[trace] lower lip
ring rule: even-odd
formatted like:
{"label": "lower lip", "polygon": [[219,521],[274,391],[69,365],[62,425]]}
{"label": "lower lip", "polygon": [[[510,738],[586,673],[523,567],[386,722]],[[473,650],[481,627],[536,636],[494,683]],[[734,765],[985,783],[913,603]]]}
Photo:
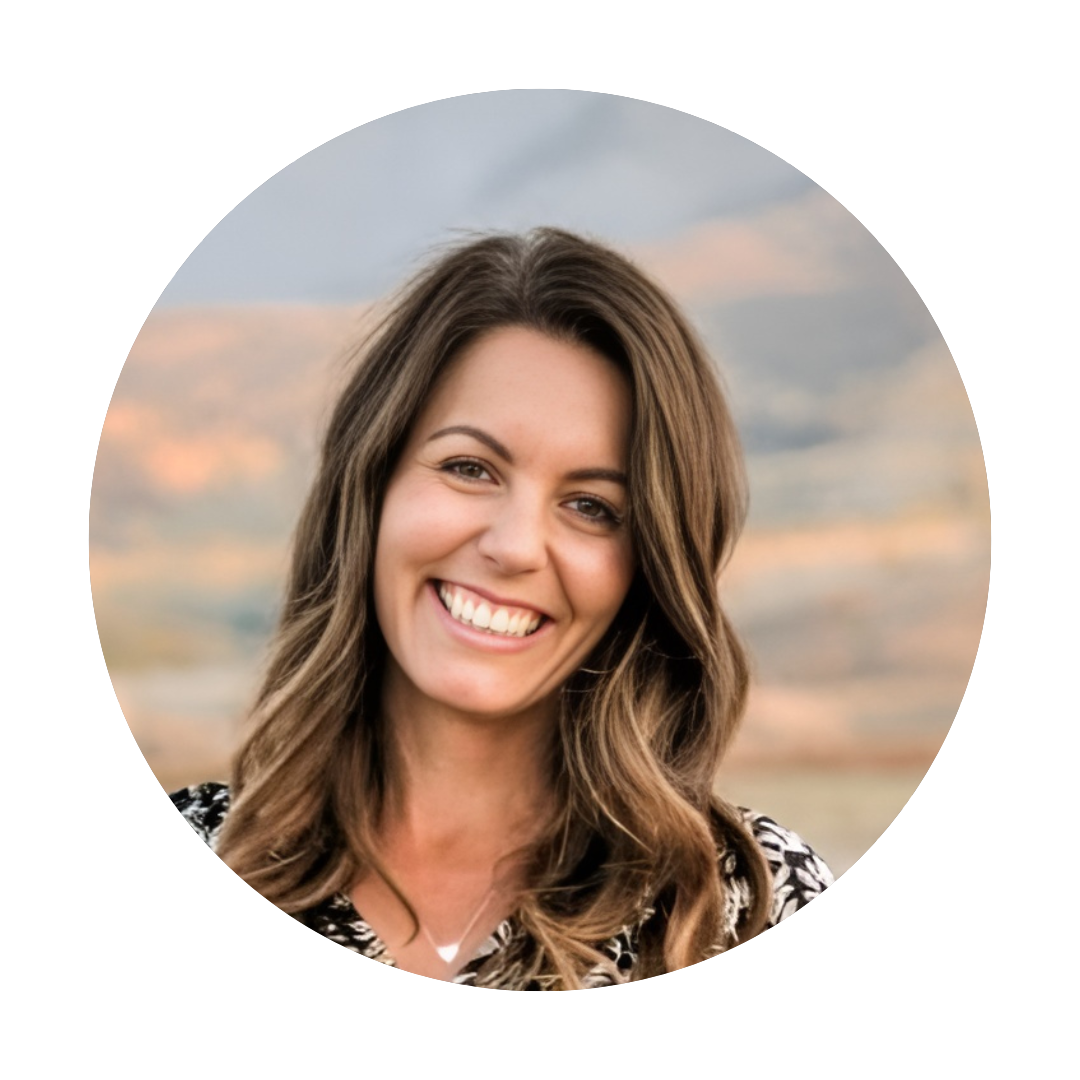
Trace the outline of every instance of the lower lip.
{"label": "lower lip", "polygon": [[467,625],[453,618],[440,599],[433,582],[428,582],[427,589],[436,610],[436,614],[448,631],[458,640],[472,647],[498,654],[511,654],[528,650],[548,636],[554,624],[550,619],[546,619],[538,629],[531,634],[521,637],[486,632]]}

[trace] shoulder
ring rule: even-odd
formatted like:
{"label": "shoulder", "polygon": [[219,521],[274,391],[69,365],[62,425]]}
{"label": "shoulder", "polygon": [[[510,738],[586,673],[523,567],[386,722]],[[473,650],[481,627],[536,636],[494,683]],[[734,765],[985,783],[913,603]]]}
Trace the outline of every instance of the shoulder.
{"label": "shoulder", "polygon": [[773,875],[773,898],[768,925],[774,925],[804,906],[834,882],[834,876],[826,863],[799,835],[766,816],[740,807],[745,822],[766,858]]}
{"label": "shoulder", "polygon": [[194,831],[212,848],[216,846],[216,841],[229,807],[229,790],[228,785],[216,782],[208,782],[181,789],[170,794],[170,799]]}

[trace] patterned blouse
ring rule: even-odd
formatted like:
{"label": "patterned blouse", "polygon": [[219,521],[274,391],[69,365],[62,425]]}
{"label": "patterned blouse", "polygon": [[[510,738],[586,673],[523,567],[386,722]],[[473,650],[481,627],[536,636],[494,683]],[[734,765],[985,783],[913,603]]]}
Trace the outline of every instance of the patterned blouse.
{"label": "patterned blouse", "polygon": [[[833,875],[825,863],[799,836],[765,816],[743,809],[742,814],[773,870],[774,894],[767,927],[773,926],[808,903],[833,882]],[[297,917],[309,928],[359,954],[391,966],[396,966],[384,943],[358,913],[347,895],[335,894]],[[501,922],[465,966],[452,978],[454,983],[498,989],[527,990],[542,989],[517,970],[513,961],[488,963],[495,953],[510,957],[518,950],[511,947],[524,932],[511,917]],[[226,784],[211,782],[178,790],[169,797],[197,834],[213,849],[229,806],[229,790]],[[613,966],[599,965],[583,978],[583,987],[590,988],[630,981],[636,961],[636,928],[630,926],[598,947]],[[726,876],[729,927],[735,925],[750,899],[749,882],[737,872],[737,862],[733,853],[722,854],[720,865]]]}

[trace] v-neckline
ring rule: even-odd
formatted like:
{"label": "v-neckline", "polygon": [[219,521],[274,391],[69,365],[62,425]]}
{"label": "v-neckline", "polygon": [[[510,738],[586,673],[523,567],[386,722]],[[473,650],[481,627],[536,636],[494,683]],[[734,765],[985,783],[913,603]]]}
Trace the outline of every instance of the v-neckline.
{"label": "v-neckline", "polygon": [[[365,918],[347,893],[339,892],[333,898],[347,909],[346,914],[351,913],[351,919],[376,954],[371,957],[365,949],[361,950],[362,954],[387,966],[401,970],[395,958],[385,942]],[[449,979],[437,981],[457,983],[470,973],[471,969],[504,946],[513,933],[512,916],[500,921],[473,951],[468,960]]]}

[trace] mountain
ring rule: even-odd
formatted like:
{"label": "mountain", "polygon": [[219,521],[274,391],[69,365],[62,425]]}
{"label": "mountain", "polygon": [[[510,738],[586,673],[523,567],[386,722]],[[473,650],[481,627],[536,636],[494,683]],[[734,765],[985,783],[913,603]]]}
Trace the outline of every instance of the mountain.
{"label": "mountain", "polygon": [[[933,323],[900,272],[878,257],[865,231],[821,192],[809,191],[739,220],[717,219],[632,249],[640,264],[670,287],[693,314],[720,364],[748,450],[752,510],[749,528],[723,581],[726,602],[754,657],[757,675],[749,715],[731,760],[736,764],[823,761],[928,762],[943,737],[963,693],[978,644],[989,574],[989,509],[977,431],[960,377]],[[256,679],[285,572],[289,533],[311,476],[319,428],[348,367],[348,351],[370,309],[366,306],[279,304],[155,309],[124,366],[102,433],[91,506],[91,575],[102,646],[126,715],[156,770],[176,783],[219,772]]]}

